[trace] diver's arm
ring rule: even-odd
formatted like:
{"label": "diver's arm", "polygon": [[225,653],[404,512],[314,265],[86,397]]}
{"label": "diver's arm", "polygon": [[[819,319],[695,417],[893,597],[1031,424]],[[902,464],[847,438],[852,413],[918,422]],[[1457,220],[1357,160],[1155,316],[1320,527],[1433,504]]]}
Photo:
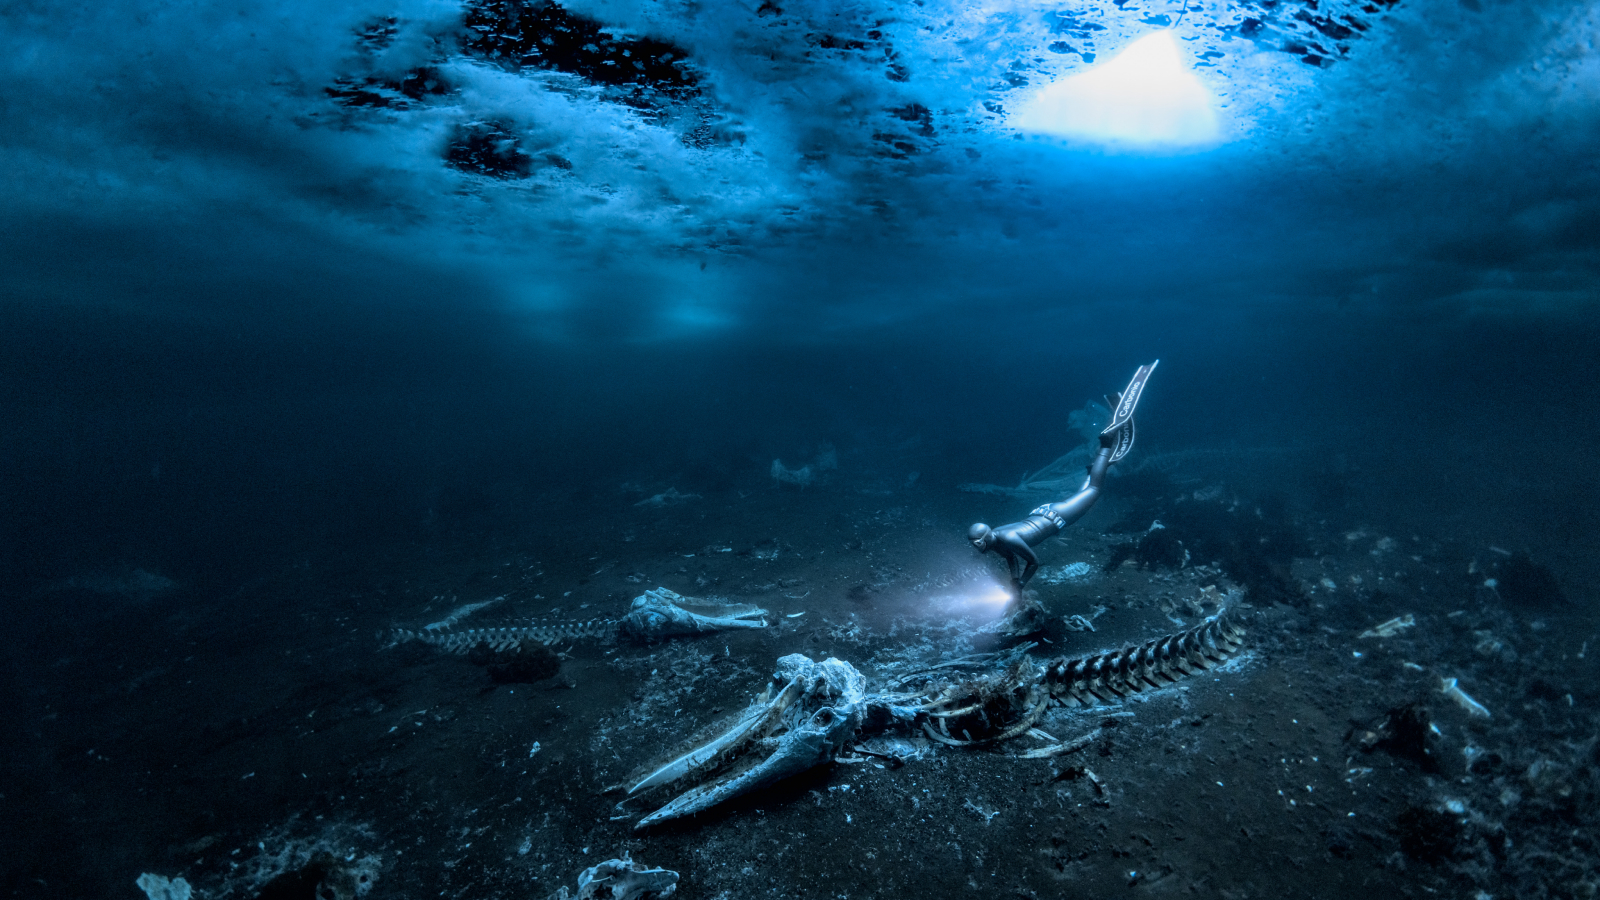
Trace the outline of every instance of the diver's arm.
{"label": "diver's arm", "polygon": [[1017,586],[1019,589],[1027,584],[1038,570],[1039,564],[1037,557],[1030,548],[1026,552],[1024,557],[1025,561],[1025,568],[1021,576],[1017,581]]}
{"label": "diver's arm", "polygon": [[[1019,589],[1031,579],[1039,566],[1038,560],[1031,547],[1019,536],[1014,533],[1006,532],[997,535],[998,542],[1007,560],[1009,572],[1014,583]],[[1019,561],[1021,570],[1019,573]]]}

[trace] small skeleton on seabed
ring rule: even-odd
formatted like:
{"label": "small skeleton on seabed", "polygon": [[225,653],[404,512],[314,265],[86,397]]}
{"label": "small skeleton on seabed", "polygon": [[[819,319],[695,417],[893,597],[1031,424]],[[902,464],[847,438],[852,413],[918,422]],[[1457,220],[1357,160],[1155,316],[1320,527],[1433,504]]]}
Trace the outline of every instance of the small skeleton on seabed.
{"label": "small skeleton on seabed", "polygon": [[456,630],[455,624],[477,610],[490,606],[504,598],[461,606],[444,619],[417,630],[395,629],[393,639],[396,644],[413,640],[434,645],[447,652],[465,654],[482,644],[492,651],[509,651],[526,642],[548,645],[559,641],[619,634],[637,641],[650,642],[670,637],[698,635],[715,631],[766,628],[768,612],[752,605],[711,602],[683,596],[664,588],[655,588],[634,599],[628,613],[620,619],[597,618],[579,622],[564,622]]}
{"label": "small skeleton on seabed", "polygon": [[1125,457],[1132,448],[1135,436],[1133,414],[1148,379],[1158,365],[1160,360],[1138,368],[1124,392],[1107,397],[1108,408],[1114,411],[1110,422],[1099,435],[1099,448],[1088,467],[1087,477],[1079,491],[1065,500],[1037,507],[1024,520],[994,528],[978,522],[969,528],[968,539],[980,553],[995,552],[1006,560],[1014,591],[1020,598],[1023,589],[1039,568],[1038,560],[1032,548],[1064,530],[1088,512],[1098,500],[1104,479],[1111,465]]}

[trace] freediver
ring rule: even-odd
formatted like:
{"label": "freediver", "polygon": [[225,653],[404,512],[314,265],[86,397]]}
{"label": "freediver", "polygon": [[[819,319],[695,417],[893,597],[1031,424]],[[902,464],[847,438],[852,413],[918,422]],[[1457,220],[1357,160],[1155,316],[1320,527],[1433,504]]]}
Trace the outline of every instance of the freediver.
{"label": "freediver", "polygon": [[995,552],[1006,559],[1014,592],[1020,599],[1025,586],[1038,570],[1039,562],[1032,548],[1064,530],[1088,512],[1097,501],[1107,470],[1131,450],[1135,437],[1133,414],[1146,382],[1158,364],[1158,360],[1138,369],[1124,392],[1107,397],[1107,407],[1115,412],[1111,421],[1098,436],[1099,447],[1087,470],[1086,480],[1078,492],[1063,501],[1039,506],[1023,520],[992,529],[982,522],[973,524],[968,530],[968,539],[980,553]]}

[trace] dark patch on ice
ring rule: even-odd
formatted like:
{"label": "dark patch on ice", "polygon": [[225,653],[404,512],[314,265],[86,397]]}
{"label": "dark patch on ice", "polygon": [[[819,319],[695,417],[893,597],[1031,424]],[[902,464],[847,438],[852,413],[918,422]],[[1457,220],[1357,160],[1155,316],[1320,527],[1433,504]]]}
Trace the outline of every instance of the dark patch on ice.
{"label": "dark patch on ice", "polygon": [[[355,44],[370,71],[342,76],[323,90],[332,101],[350,110],[400,110],[436,103],[459,95],[459,90],[444,73],[448,62],[463,56],[512,72],[553,71],[575,76],[603,89],[602,97],[652,117],[664,116],[667,107],[699,97],[698,75],[687,65],[688,51],[672,42],[646,36],[620,36],[595,19],[573,12],[551,1],[480,0],[467,4],[461,28],[427,36],[434,48],[427,63],[396,74],[384,71],[380,55],[391,46],[406,23],[392,16],[378,19],[356,30]],[[459,125],[446,145],[445,162],[455,169],[497,178],[524,178],[535,168],[536,160],[522,149],[519,134],[504,122],[480,121]],[[699,147],[713,142],[706,135],[685,135],[685,144]],[[549,163],[565,170],[572,167],[564,158],[552,156]]]}
{"label": "dark patch on ice", "polygon": [[399,30],[399,19],[392,16],[376,18],[356,30],[357,41],[363,50],[370,52],[376,52],[388,49],[392,44]]}
{"label": "dark patch on ice", "polygon": [[1357,36],[1359,31],[1364,31],[1368,26],[1352,19],[1348,19],[1349,25],[1339,23],[1326,16],[1315,16],[1303,10],[1296,14],[1296,19],[1309,25],[1325,36],[1336,41],[1345,41]]}
{"label": "dark patch on ice", "polygon": [[909,136],[896,133],[878,132],[873,135],[874,140],[886,145],[884,155],[902,159],[918,153],[919,149]]}
{"label": "dark patch on ice", "polygon": [[533,157],[523,149],[521,139],[501,123],[489,121],[457,125],[452,131],[445,156],[448,165],[464,172],[505,179],[526,177],[532,172],[534,165]]}
{"label": "dark patch on ice", "polygon": [[917,124],[917,134],[924,137],[933,137],[935,133],[932,111],[920,103],[912,103],[905,106],[891,109],[890,113],[900,120]]}
{"label": "dark patch on ice", "polygon": [[[1238,3],[1238,8],[1247,14],[1235,25],[1217,24],[1219,30],[1234,33],[1251,40],[1264,49],[1279,51],[1298,57],[1303,63],[1321,68],[1333,65],[1336,60],[1348,57],[1351,41],[1359,39],[1373,27],[1375,19],[1392,10],[1400,0],[1379,0],[1359,6],[1303,0],[1299,3],[1284,3],[1277,0]],[[1322,46],[1318,40],[1333,41],[1332,50]]]}
{"label": "dark patch on ice", "polygon": [[1081,39],[1090,39],[1094,32],[1105,31],[1105,26],[1092,22],[1084,22],[1071,13],[1055,12],[1050,15],[1050,32],[1054,34],[1071,36]]}
{"label": "dark patch on ice", "polygon": [[822,33],[812,33],[805,36],[806,41],[813,46],[825,50],[834,50],[857,51],[866,49],[867,45],[864,41],[847,38],[842,38],[835,35]]}
{"label": "dark patch on ice", "polygon": [[324,92],[337,103],[348,107],[387,108],[395,109],[405,108],[432,98],[445,97],[455,92],[455,87],[434,66],[423,66],[408,71],[396,79],[374,76],[340,78]]}
{"label": "dark patch on ice", "polygon": [[[515,0],[483,0],[466,5],[464,53],[515,72],[532,68],[575,74],[597,85],[651,89],[678,95],[697,90],[696,76],[683,65],[688,56],[686,49],[666,41],[649,37],[620,37],[605,28],[599,21],[568,10],[553,1],[526,3]],[[633,93],[630,99],[645,103],[643,95]]]}

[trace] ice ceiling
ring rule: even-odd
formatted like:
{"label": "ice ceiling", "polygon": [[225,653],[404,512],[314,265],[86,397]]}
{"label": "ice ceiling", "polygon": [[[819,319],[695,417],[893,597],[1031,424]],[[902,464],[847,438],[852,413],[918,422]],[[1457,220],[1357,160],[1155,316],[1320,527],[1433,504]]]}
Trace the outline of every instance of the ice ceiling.
{"label": "ice ceiling", "polygon": [[[122,2],[6,4],[2,22],[5,294],[12,303],[129,303],[191,317],[321,291],[419,303],[478,302],[518,309],[536,334],[661,339],[751,327],[828,333],[938,315],[943,308],[1028,308],[1051,303],[1335,303],[1548,314],[1594,307],[1600,222],[1594,147],[1600,146],[1600,14],[1592,3],[1491,0],[1079,0],[1072,2],[582,0]],[[1202,140],[1102,141],[1071,124],[1083,102],[1046,103],[1156,33],[1192,96],[1206,98],[1211,131]]]}

